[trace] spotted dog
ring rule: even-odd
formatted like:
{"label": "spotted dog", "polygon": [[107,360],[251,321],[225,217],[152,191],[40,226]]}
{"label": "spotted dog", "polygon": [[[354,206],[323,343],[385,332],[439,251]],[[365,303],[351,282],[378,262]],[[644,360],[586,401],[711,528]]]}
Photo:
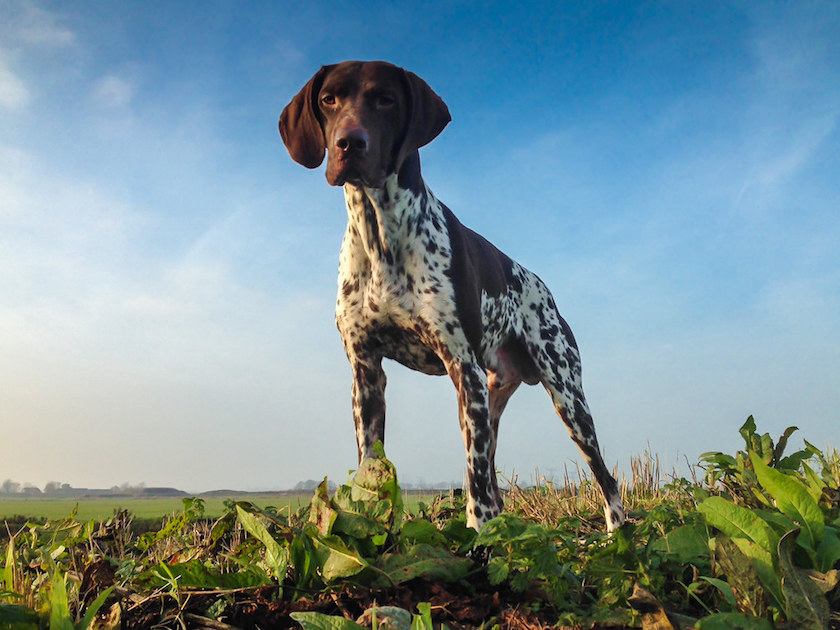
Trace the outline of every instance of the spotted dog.
{"label": "spotted dog", "polygon": [[433,196],[421,177],[418,149],[433,140],[451,120],[448,107],[417,75],[385,62],[347,62],[322,67],[281,112],[279,131],[292,159],[308,168],[318,168],[327,153],[326,179],[330,185],[343,186],[349,220],[340,251],[336,321],[353,374],[352,399],[359,461],[371,456],[374,442],[384,439],[386,377],[381,363],[385,357],[429,375],[449,375],[457,390],[459,415],[468,463],[467,523],[475,529],[502,511],[503,503],[496,480],[494,460],[499,421],[507,402],[521,383],[542,383],[603,492],[607,530],[615,530],[625,519],[617,487],[600,454],[593,421],[582,390],[580,354],[570,328],[558,312],[550,292],[536,275],[519,265],[478,234],[463,226],[448,208]]}

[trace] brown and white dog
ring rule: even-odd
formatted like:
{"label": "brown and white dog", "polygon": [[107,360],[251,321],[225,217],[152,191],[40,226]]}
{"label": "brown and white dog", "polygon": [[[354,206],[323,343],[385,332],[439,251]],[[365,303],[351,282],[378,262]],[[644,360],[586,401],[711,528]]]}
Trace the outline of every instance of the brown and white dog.
{"label": "brown and white dog", "polygon": [[616,482],[602,460],[590,412],[582,390],[580,355],[574,337],[542,281],[457,220],[450,210],[433,196],[421,177],[418,149],[433,140],[451,120],[447,106],[419,76],[388,63],[350,61],[322,67],[282,111],[279,130],[292,159],[308,168],[318,168],[327,152],[326,178],[330,185],[344,186],[348,223],[340,254],[336,319],[353,375],[352,397],[359,461],[371,456],[374,442],[384,440],[386,379],[381,362],[385,357],[432,376],[448,374],[457,389],[460,422],[467,456],[469,482],[467,506],[467,524],[477,529],[503,509],[494,462],[499,419],[510,397],[521,383],[543,383],[557,412],[588,463],[604,495],[607,530],[613,530],[625,520]]}

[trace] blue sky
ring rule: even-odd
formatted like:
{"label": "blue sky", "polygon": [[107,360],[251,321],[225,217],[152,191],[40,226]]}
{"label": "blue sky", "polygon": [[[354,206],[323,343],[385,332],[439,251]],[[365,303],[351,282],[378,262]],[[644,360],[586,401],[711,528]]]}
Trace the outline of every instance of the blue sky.
{"label": "blue sky", "polygon": [[[321,65],[348,59],[384,59],[417,72],[445,99],[454,120],[421,154],[426,182],[460,219],[545,279],[582,347],[585,385],[607,462],[623,468],[647,447],[684,474],[700,452],[738,448],[738,428],[750,413],[774,436],[794,424],[812,444],[839,446],[840,371],[840,5],[814,2],[366,3],[91,2],[75,3],[2,0],[0,4],[0,419],[3,441],[0,477],[42,486],[51,479],[86,487],[140,482],[191,489],[288,487],[305,478],[343,478],[355,464],[349,371],[333,321],[337,257],[346,218],[341,191],[289,160],[275,126],[281,109]],[[461,480],[464,460],[452,383],[389,365],[387,450],[407,483]],[[542,388],[520,388],[503,417],[497,464],[506,475],[556,474],[581,462]]]}

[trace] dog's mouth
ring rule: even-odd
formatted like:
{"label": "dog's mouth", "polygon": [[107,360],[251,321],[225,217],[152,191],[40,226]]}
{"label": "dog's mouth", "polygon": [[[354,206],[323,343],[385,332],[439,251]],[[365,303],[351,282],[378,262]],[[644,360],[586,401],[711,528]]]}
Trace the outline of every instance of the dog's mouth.
{"label": "dog's mouth", "polygon": [[381,169],[371,169],[357,159],[340,156],[329,160],[326,176],[329,184],[335,186],[341,186],[348,184],[373,188],[378,188],[384,186],[385,174]]}

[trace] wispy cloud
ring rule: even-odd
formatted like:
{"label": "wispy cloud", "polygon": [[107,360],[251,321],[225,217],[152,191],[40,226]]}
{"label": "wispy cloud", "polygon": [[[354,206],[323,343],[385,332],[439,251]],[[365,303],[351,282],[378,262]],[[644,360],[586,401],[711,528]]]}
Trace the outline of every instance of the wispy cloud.
{"label": "wispy cloud", "polygon": [[23,108],[29,103],[30,97],[29,91],[23,81],[10,70],[6,65],[2,57],[2,50],[0,50],[0,106],[13,110]]}
{"label": "wispy cloud", "polygon": [[114,75],[107,75],[96,81],[93,87],[93,101],[96,106],[106,108],[120,108],[130,105],[136,91],[136,86],[134,82],[128,79]]}

